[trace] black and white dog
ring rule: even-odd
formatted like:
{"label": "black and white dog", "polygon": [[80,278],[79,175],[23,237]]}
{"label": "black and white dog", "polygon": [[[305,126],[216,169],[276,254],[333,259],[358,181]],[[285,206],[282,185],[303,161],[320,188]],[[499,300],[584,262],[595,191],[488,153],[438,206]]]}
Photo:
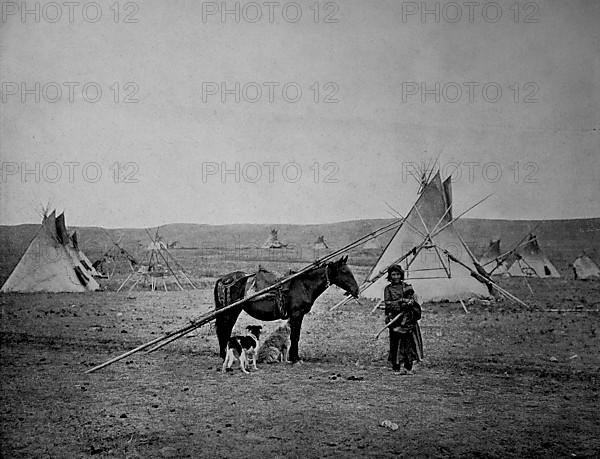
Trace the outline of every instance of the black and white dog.
{"label": "black and white dog", "polygon": [[226,349],[226,356],[223,363],[222,372],[225,373],[232,365],[237,358],[240,362],[240,367],[243,372],[248,374],[249,359],[252,361],[254,370],[257,370],[256,361],[259,345],[259,339],[262,328],[260,325],[251,325],[246,327],[248,334],[247,336],[234,336],[229,339]]}

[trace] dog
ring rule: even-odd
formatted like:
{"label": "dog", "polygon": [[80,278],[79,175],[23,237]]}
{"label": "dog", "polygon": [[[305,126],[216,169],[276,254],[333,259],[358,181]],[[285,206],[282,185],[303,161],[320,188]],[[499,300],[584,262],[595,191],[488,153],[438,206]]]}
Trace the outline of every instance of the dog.
{"label": "dog", "polygon": [[251,325],[246,327],[248,334],[247,336],[236,336],[230,337],[226,347],[226,356],[223,363],[222,372],[225,373],[232,365],[235,360],[238,359],[240,363],[240,369],[248,375],[249,359],[252,363],[254,370],[257,370],[256,359],[259,348],[260,341],[259,340],[262,326],[258,325]]}
{"label": "dog", "polygon": [[263,343],[258,353],[258,362],[274,363],[278,361],[285,362],[289,362],[288,357],[289,348],[291,343],[290,338],[291,331],[289,325],[286,323],[275,330]]}

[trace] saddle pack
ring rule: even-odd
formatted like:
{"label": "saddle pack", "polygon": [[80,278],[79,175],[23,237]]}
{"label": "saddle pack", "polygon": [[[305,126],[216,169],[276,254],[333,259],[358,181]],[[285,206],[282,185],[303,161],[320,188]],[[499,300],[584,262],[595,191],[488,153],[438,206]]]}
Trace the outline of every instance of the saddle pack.
{"label": "saddle pack", "polygon": [[[217,289],[217,295],[220,303],[225,306],[271,286],[279,281],[284,277],[267,270],[259,265],[258,270],[254,273],[235,272],[223,277],[219,283]],[[289,290],[289,284],[285,283],[270,291],[257,297],[249,301],[270,301],[276,306],[282,319],[287,319],[289,315],[287,310],[286,299],[286,294]]]}

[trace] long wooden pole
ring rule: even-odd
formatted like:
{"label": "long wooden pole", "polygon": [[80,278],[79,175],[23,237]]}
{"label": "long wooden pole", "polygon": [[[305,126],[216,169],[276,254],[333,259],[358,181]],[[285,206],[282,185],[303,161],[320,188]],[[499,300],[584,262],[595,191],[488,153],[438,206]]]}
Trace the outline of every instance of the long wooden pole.
{"label": "long wooden pole", "polygon": [[488,283],[495,287],[499,292],[503,294],[510,299],[521,304],[526,307],[528,307],[528,305],[509,292],[502,288],[487,277],[485,277],[473,270],[467,265],[455,257],[449,252],[445,248],[439,247],[448,257],[451,260],[467,269],[471,274],[474,277],[484,283],[488,284]]}
{"label": "long wooden pole", "polygon": [[131,355],[163,341],[168,340],[176,335],[178,338],[211,321],[218,315],[277,288],[281,285],[297,277],[346,251],[351,249],[363,243],[367,240],[374,238],[391,230],[400,225],[403,221],[395,221],[368,234],[338,250],[329,254],[305,267],[299,271],[279,281],[272,285],[249,296],[224,307],[206,314],[195,320],[185,327],[166,333],[166,334],[125,353],[111,359],[97,366],[87,370],[85,373],[90,373],[94,372]]}
{"label": "long wooden pole", "polygon": [[[188,333],[190,332],[188,331],[182,331],[182,332],[169,338],[165,341],[157,344],[153,347],[146,352],[148,353],[152,353],[158,350],[163,347]],[[358,300],[359,299],[355,299],[358,303],[362,306]],[[244,300],[242,301],[247,301],[249,297]],[[310,266],[309,264],[309,268],[310,270]],[[355,243],[351,244],[352,245]],[[359,293],[360,295],[360,290]]]}
{"label": "long wooden pole", "polygon": [[387,324],[382,328],[379,331],[376,335],[375,338],[376,339],[380,336],[382,332],[393,325],[403,314],[403,312],[402,312],[397,315]]}
{"label": "long wooden pole", "polygon": [[[359,294],[361,293],[381,277],[386,274],[389,267],[393,264],[399,264],[411,255],[414,251],[418,250],[418,246],[415,247],[402,256],[397,259],[391,264],[380,271],[369,281],[364,282],[359,289]],[[330,312],[347,303],[352,299],[348,297],[337,303],[337,304],[330,308]]]}

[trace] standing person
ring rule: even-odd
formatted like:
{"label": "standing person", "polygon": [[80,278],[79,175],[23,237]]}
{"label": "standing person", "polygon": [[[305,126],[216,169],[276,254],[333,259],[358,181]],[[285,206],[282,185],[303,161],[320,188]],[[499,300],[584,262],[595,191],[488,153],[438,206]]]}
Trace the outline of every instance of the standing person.
{"label": "standing person", "polygon": [[388,360],[392,363],[392,367],[395,372],[399,372],[403,363],[407,374],[413,374],[412,370],[414,361],[421,361],[423,356],[423,349],[420,329],[418,322],[421,317],[421,308],[415,298],[415,294],[411,285],[404,282],[404,272],[399,265],[393,265],[388,268],[387,280],[391,283],[385,287],[384,294],[386,325],[396,319],[389,328],[390,344],[390,350]]}

